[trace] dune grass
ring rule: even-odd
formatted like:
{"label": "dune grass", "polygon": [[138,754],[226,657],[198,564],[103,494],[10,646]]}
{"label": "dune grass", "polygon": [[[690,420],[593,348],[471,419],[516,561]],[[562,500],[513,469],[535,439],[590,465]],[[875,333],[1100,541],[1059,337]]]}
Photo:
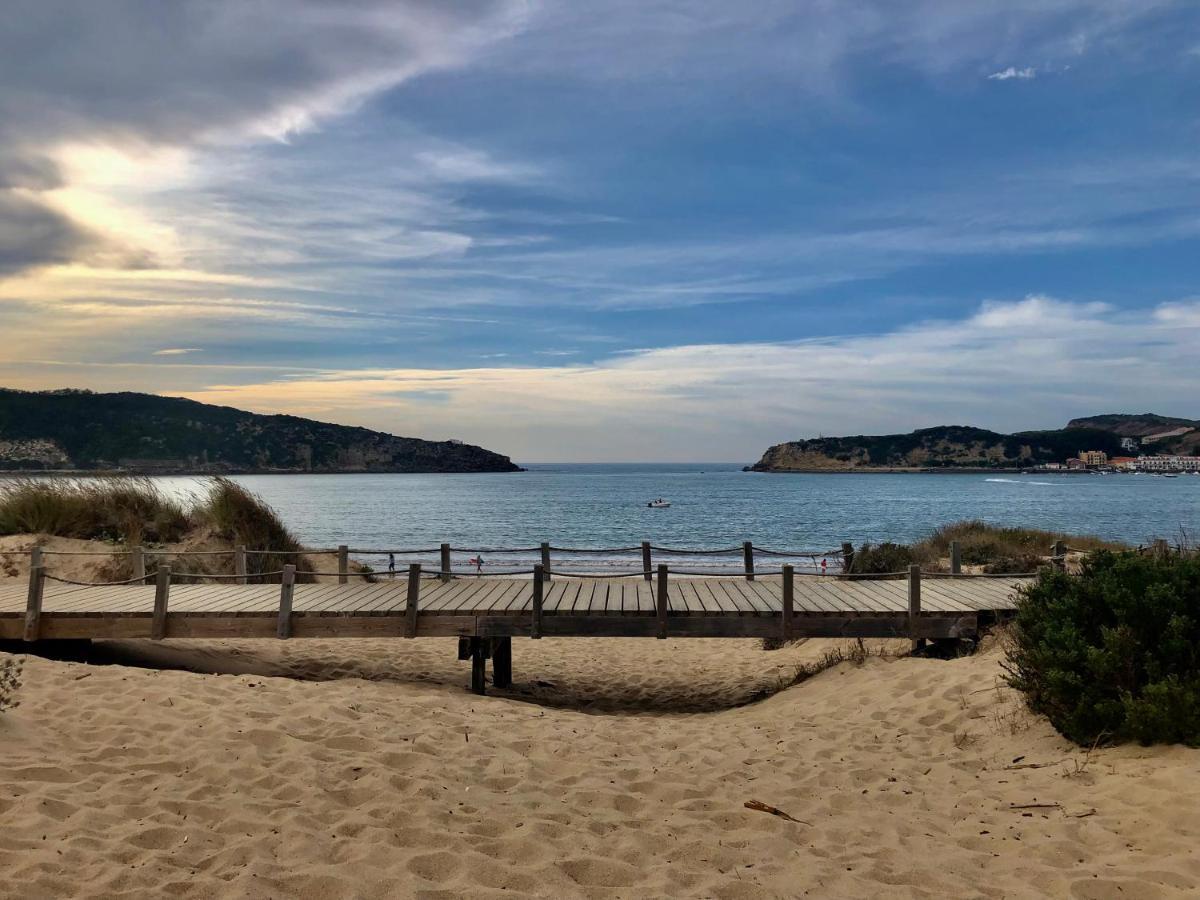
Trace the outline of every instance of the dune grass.
{"label": "dune grass", "polygon": [[127,543],[179,541],[192,525],[189,512],[181,502],[165,495],[148,479],[135,477],[105,477],[81,479],[51,479],[17,478],[0,481],[0,534],[40,533],[80,539]]}
{"label": "dune grass", "polygon": [[252,553],[247,560],[247,568],[249,573],[277,571],[285,564],[298,562],[293,554],[304,549],[278,515],[264,500],[238,483],[219,477],[212,480],[200,497],[193,514],[203,524],[234,545],[243,545],[251,551],[281,551],[282,555],[271,553]]}

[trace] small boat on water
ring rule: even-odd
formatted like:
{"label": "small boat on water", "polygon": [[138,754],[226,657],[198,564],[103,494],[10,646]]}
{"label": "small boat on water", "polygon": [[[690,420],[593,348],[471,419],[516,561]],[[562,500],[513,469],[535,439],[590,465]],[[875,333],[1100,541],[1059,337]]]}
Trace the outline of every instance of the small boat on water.
{"label": "small boat on water", "polygon": [[1178,477],[1178,473],[1162,473],[1162,477],[1169,478],[1174,478]]}
{"label": "small boat on water", "polygon": [[658,499],[651,501],[646,504],[648,508],[668,508],[672,505],[670,501],[659,497]]}

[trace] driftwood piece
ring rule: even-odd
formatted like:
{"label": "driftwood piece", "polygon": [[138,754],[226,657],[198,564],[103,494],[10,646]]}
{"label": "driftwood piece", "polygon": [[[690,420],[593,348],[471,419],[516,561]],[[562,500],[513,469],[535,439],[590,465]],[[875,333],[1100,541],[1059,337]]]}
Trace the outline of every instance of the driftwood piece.
{"label": "driftwood piece", "polygon": [[811,823],[802,821],[775,807],[754,799],[745,801],[744,806],[745,808],[770,814],[784,819],[791,822],[807,825],[811,827]]}

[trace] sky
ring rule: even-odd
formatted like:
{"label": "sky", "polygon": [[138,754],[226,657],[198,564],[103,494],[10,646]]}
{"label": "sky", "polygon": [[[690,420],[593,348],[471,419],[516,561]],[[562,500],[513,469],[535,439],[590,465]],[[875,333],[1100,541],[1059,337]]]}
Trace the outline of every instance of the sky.
{"label": "sky", "polygon": [[521,461],[746,461],[783,440],[958,424],[1006,430],[1059,427],[1080,414],[1147,411],[1200,418],[1200,5],[1152,0],[990,0],[683,2],[195,0],[8,0],[0,42],[0,386],[137,390],[485,446]]}

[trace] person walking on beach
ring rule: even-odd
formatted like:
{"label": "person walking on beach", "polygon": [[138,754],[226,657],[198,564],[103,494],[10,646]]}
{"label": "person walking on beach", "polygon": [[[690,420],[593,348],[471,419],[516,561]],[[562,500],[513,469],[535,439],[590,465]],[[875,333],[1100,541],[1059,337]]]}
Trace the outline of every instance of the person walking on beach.
{"label": "person walking on beach", "polygon": [[822,558],[820,565],[821,569],[821,574],[823,577],[826,573],[827,567],[827,558]]}
{"label": "person walking on beach", "polygon": [[476,568],[476,573],[481,573],[484,562],[481,554],[477,554],[474,561]]}
{"label": "person walking on beach", "polygon": [[395,560],[394,553],[390,552],[388,554],[388,569],[390,577],[394,578],[395,572]]}

